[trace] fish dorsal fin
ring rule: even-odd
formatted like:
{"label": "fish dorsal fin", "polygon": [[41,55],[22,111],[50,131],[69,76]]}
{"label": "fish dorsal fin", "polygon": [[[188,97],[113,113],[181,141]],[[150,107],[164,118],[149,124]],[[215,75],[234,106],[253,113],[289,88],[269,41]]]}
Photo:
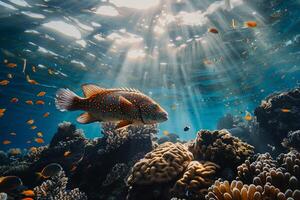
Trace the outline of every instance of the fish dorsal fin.
{"label": "fish dorsal fin", "polygon": [[77,118],[77,122],[84,124],[93,123],[91,122],[99,121],[99,120],[92,116],[90,113],[86,112],[84,113],[83,113]]}
{"label": "fish dorsal fin", "polygon": [[95,94],[102,93],[107,90],[105,89],[93,84],[84,84],[80,87],[82,87],[83,92],[85,96],[85,97],[89,97]]}
{"label": "fish dorsal fin", "polygon": [[131,92],[142,93],[137,89],[131,88],[121,87],[123,88],[118,88],[119,90]]}

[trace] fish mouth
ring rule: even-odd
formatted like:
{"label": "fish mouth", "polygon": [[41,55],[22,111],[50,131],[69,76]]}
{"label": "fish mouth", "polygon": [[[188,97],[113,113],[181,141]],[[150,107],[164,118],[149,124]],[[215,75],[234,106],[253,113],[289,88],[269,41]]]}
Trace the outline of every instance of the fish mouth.
{"label": "fish mouth", "polygon": [[161,116],[162,121],[167,121],[168,119],[168,113],[167,112],[163,112]]}

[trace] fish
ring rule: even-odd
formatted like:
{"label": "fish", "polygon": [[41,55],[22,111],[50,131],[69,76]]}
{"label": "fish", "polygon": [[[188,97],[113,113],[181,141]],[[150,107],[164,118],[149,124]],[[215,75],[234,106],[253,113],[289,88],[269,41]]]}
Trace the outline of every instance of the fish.
{"label": "fish", "polygon": [[39,137],[43,137],[43,133],[42,132],[38,132],[37,135]]}
{"label": "fish", "polygon": [[18,135],[14,132],[11,132],[10,135],[14,136]]}
{"label": "fish", "polygon": [[168,114],[161,106],[148,96],[135,89],[122,88],[118,89],[105,89],[93,84],[83,84],[82,88],[85,98],[80,97],[70,90],[68,89],[59,89],[56,94],[55,103],[57,108],[61,111],[69,111],[82,110],[86,111],[77,118],[78,123],[87,124],[95,122],[118,122],[116,129],[124,128],[130,125],[154,124],[163,122],[168,119]]}
{"label": "fish", "polygon": [[38,82],[32,79],[30,79],[29,75],[26,75],[26,79],[28,83],[35,85],[39,83]]}
{"label": "fish", "polygon": [[14,68],[18,66],[17,65],[16,63],[7,63],[6,66],[10,68]]}
{"label": "fish", "polygon": [[37,148],[36,147],[32,147],[28,150],[32,152],[37,152]]}
{"label": "fish", "polygon": [[206,65],[210,65],[214,63],[210,60],[206,59],[205,60],[204,58],[203,63]]}
{"label": "fish", "polygon": [[44,141],[42,138],[41,138],[35,138],[35,142],[40,144],[45,142]]}
{"label": "fish", "polygon": [[31,129],[34,130],[38,127],[36,126],[31,126]]}
{"label": "fish", "polygon": [[22,200],[35,200],[33,198],[29,197],[25,197],[25,198],[20,199]]}
{"label": "fish", "polygon": [[47,92],[42,91],[38,93],[37,96],[40,97],[44,96],[46,93]]}
{"label": "fish", "polygon": [[20,155],[22,153],[20,149],[18,148],[12,148],[10,149],[9,150],[9,154],[16,156],[16,155]]}
{"label": "fish", "polygon": [[9,101],[12,103],[16,103],[20,100],[18,98],[14,97]]}
{"label": "fish", "polygon": [[36,70],[36,67],[34,66],[32,66],[32,70],[35,74]]}
{"label": "fish", "polygon": [[257,27],[257,23],[254,21],[249,21],[245,22],[245,27],[252,28],[253,28]]}
{"label": "fish", "polygon": [[49,164],[43,168],[41,172],[38,172],[36,173],[39,177],[46,178],[46,179],[52,177],[56,175],[63,170],[63,169],[60,164],[56,163],[51,163]]}
{"label": "fish", "polygon": [[33,190],[25,190],[20,194],[27,196],[35,196],[35,194]]}
{"label": "fish", "polygon": [[220,33],[219,32],[216,28],[210,28],[209,27],[208,32],[216,34]]}
{"label": "fish", "polygon": [[163,131],[163,135],[168,136],[170,134],[169,131],[165,130]]}
{"label": "fish", "polygon": [[7,109],[4,108],[0,109],[0,113],[4,113],[6,110]]}
{"label": "fish", "polygon": [[46,103],[42,100],[37,100],[35,103],[35,104],[40,105],[44,105]]}
{"label": "fish", "polygon": [[236,27],[236,23],[235,19],[232,19],[232,21],[231,25],[234,30]]}
{"label": "fish", "polygon": [[16,176],[2,176],[4,177],[0,177],[0,192],[8,192],[13,190],[19,187],[20,186],[24,185],[23,184],[20,178]]}
{"label": "fish", "polygon": [[47,112],[43,114],[44,119],[45,118],[49,116],[50,114],[51,113]]}
{"label": "fish", "polygon": [[53,75],[54,74],[54,70],[50,68],[48,68],[48,73],[49,75]]}
{"label": "fish", "polygon": [[7,76],[7,78],[12,79],[13,77],[14,76],[10,73],[8,73]]}
{"label": "fish", "polygon": [[9,84],[11,82],[7,80],[2,80],[1,82],[0,80],[0,85],[3,86],[5,86]]}
{"label": "fish", "polygon": [[280,112],[287,113],[291,112],[291,110],[289,109],[284,108],[280,110],[282,111]]}
{"label": "fish", "polygon": [[64,151],[64,157],[66,157],[70,155],[72,153],[70,151],[66,151],[65,153]]}
{"label": "fish", "polygon": [[32,142],[29,140],[25,143],[30,144]]}
{"label": "fish", "polygon": [[28,100],[24,102],[29,105],[33,105],[34,104],[32,100]]}
{"label": "fish", "polygon": [[246,114],[244,118],[246,121],[251,121],[252,119],[251,112],[250,114],[247,110],[246,113]]}
{"label": "fish", "polygon": [[6,145],[11,144],[11,141],[9,140],[3,140],[2,144]]}
{"label": "fish", "polygon": [[185,126],[187,127],[184,127],[184,131],[186,132],[189,131],[190,127],[189,126]]}
{"label": "fish", "polygon": [[29,119],[26,123],[30,125],[32,125],[35,121],[33,119]]}

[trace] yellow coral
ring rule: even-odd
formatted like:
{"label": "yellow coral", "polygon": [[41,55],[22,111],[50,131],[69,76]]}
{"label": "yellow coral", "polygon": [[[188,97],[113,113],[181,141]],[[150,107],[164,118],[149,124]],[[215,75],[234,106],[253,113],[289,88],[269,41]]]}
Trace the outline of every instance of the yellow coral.
{"label": "yellow coral", "polygon": [[129,177],[127,181],[130,186],[135,184],[139,185],[143,185],[157,183],[167,182],[175,178],[184,171],[193,158],[193,155],[188,150],[185,146],[179,143],[174,144],[174,143],[167,142],[159,146],[152,151],[146,154],[145,157],[135,164]]}

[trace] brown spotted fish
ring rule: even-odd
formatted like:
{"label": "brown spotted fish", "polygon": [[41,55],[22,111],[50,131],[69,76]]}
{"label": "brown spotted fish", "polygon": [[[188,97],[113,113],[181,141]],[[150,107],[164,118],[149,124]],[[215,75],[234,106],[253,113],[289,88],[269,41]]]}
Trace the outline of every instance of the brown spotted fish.
{"label": "brown spotted fish", "polygon": [[122,88],[118,89],[107,89],[91,84],[83,84],[82,88],[85,98],[80,97],[68,89],[59,89],[56,95],[56,105],[59,110],[64,111],[68,110],[69,111],[82,110],[86,112],[82,114],[76,119],[80,123],[86,124],[94,122],[118,122],[117,128],[122,128],[132,124],[134,125],[153,124],[165,121],[168,119],[168,114],[161,106],[152,99],[139,91],[135,89]]}

